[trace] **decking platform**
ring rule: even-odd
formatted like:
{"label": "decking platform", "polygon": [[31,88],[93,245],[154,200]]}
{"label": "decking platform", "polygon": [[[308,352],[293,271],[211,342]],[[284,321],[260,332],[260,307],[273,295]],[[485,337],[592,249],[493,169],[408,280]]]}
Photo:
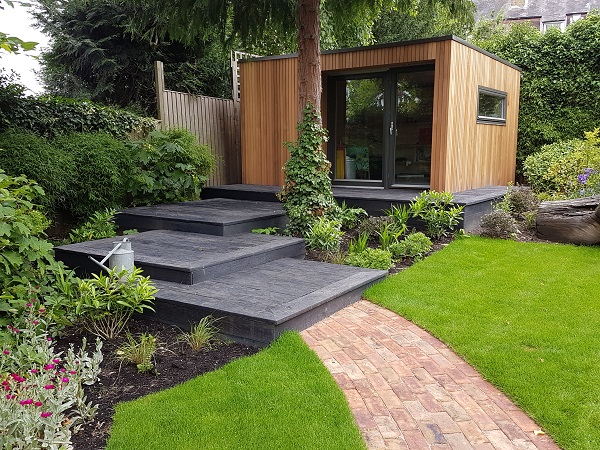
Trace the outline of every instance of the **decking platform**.
{"label": "decking platform", "polygon": [[[424,190],[422,189],[388,189],[343,187],[335,186],[332,191],[338,203],[345,201],[347,205],[365,209],[369,215],[382,215],[384,210],[389,209],[393,205],[406,205]],[[488,187],[457,192],[453,193],[454,197],[454,203],[464,207],[463,219],[459,227],[469,231],[479,226],[480,220],[483,215],[492,211],[492,203],[502,198],[507,191],[507,186],[492,186]],[[206,199],[226,198],[240,200],[268,202],[278,202],[276,195],[282,188],[278,186],[271,186],[235,184],[229,185],[203,188],[202,197]]]}
{"label": "decking platform", "polygon": [[156,313],[148,315],[163,322],[186,328],[208,314],[219,319],[219,327],[222,333],[235,341],[258,346],[266,345],[286,330],[302,330],[361,298],[362,293],[366,287],[384,278],[388,272],[288,258],[284,258],[193,285],[187,285],[156,281],[159,292],[156,296]]}
{"label": "decking platform", "polygon": [[[154,230],[127,236],[131,241],[135,256],[135,264],[144,270],[144,274],[154,279],[186,284],[193,284],[282,258],[304,258],[305,251],[304,240],[296,238],[248,233],[225,237],[220,236],[167,230]],[[104,239],[56,247],[55,251],[56,257],[75,269],[79,276],[83,276],[98,272],[99,267],[87,257],[89,255],[100,261],[113,247],[118,238]]]}
{"label": "decking platform", "polygon": [[[343,307],[360,299],[364,289],[385,277],[388,272],[304,260],[304,239],[250,233],[245,230],[257,227],[284,226],[280,204],[251,201],[214,199],[175,205],[159,205],[141,208],[131,208],[118,215],[117,221],[122,228],[134,228],[151,230],[128,236],[135,254],[135,265],[142,268],[145,275],[150,276],[159,289],[154,306],[156,312],[143,316],[186,328],[208,315],[219,318],[220,331],[228,338],[251,345],[265,346],[287,329],[302,330]],[[84,277],[101,269],[87,257],[101,260],[121,237],[55,247],[55,256]]]}
{"label": "decking platform", "polygon": [[253,229],[272,226],[284,228],[286,223],[286,217],[281,205],[273,202],[251,201],[240,202],[234,199],[224,198],[215,198],[208,200],[183,202],[179,203],[129,208],[118,213],[117,222],[122,229],[136,229],[143,231],[159,229],[172,230],[228,236],[243,232],[249,232]]}

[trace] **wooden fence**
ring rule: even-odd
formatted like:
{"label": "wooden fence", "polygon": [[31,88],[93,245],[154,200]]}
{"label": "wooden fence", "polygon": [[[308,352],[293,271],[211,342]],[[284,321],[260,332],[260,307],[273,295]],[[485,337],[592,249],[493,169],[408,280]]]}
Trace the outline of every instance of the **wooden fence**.
{"label": "wooden fence", "polygon": [[200,96],[164,89],[164,75],[162,62],[156,61],[155,66],[156,87],[158,110],[158,117],[163,128],[179,127],[187,129],[197,137],[199,143],[208,145],[215,156],[216,163],[207,185],[212,186],[241,183],[241,154],[240,135],[239,102],[234,100]]}

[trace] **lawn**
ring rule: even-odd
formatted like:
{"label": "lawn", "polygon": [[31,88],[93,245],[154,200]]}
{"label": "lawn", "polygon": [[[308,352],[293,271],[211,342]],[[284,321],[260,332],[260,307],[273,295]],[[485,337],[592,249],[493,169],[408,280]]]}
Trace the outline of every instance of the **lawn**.
{"label": "lawn", "polygon": [[600,449],[600,283],[600,248],[547,244],[523,243],[472,237],[457,240],[441,251],[368,290],[365,296],[370,300],[397,312],[428,330],[451,346],[489,380],[507,394],[532,417],[565,449]]}
{"label": "lawn", "polygon": [[162,449],[338,449],[342,450],[365,449],[365,444],[355,424],[343,394],[319,359],[306,345],[297,333],[286,333],[268,348],[255,355],[237,360],[218,370],[172,388],[117,406],[113,427],[107,449],[145,450]]}

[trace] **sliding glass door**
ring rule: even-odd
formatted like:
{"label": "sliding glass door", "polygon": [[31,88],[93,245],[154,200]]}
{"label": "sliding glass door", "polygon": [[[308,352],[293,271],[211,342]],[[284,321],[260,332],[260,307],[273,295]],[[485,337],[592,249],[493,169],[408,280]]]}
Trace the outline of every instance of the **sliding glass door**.
{"label": "sliding glass door", "polygon": [[397,73],[395,78],[396,97],[394,153],[392,186],[430,186],[433,107],[433,94],[434,70],[428,70],[414,71]]}
{"label": "sliding glass door", "polygon": [[329,154],[333,165],[334,183],[339,184],[380,187],[424,186],[429,184],[430,176],[432,119],[433,111],[433,67],[389,71],[378,74],[343,76],[331,80],[328,86],[329,91],[328,102],[330,106],[328,118],[330,138]]}

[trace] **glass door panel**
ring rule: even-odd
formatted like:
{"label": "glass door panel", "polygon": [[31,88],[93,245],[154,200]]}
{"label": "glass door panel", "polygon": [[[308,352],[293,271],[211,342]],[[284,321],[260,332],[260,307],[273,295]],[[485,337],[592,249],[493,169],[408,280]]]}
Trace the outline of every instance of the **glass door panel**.
{"label": "glass door panel", "polygon": [[397,73],[396,77],[395,148],[393,169],[394,173],[393,180],[393,186],[430,186],[433,109],[434,69]]}
{"label": "glass door panel", "polygon": [[351,180],[357,182],[382,182],[384,146],[383,132],[384,114],[384,78],[347,79],[337,80],[335,85],[336,97],[336,121],[335,128],[336,146],[334,168],[335,180]]}

